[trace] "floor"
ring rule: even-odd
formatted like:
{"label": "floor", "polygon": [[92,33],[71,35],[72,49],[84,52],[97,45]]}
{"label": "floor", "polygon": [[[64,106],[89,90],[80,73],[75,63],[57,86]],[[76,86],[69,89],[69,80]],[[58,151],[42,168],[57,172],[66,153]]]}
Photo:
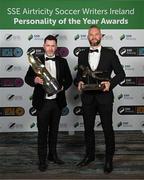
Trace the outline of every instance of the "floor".
{"label": "floor", "polygon": [[73,135],[70,135],[66,132],[61,132],[59,133],[57,149],[60,158],[65,161],[65,165],[56,165],[52,163],[48,163],[48,168],[46,172],[41,172],[38,170],[37,149],[37,132],[8,133],[0,133],[0,179],[144,179],[144,134],[139,131],[124,131],[115,132],[116,150],[114,158],[114,168],[113,172],[108,175],[103,174],[104,154],[104,148],[105,150],[103,133],[99,131],[95,133],[96,145],[96,157],[95,161],[90,164],[86,167],[79,168],[75,165],[84,157],[85,148],[84,145],[83,132],[77,132]]}

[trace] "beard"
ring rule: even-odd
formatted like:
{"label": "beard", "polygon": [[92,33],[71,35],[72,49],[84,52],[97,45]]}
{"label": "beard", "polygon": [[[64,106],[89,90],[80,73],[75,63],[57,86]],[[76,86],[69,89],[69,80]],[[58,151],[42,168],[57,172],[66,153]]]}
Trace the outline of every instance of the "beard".
{"label": "beard", "polygon": [[90,40],[92,41],[89,40],[90,45],[93,46],[97,46],[101,43],[101,39],[100,39],[96,41]]}
{"label": "beard", "polygon": [[50,57],[53,57],[55,55],[52,53],[47,55]]}
{"label": "beard", "polygon": [[53,57],[55,53],[53,52],[47,52],[46,55],[47,53],[48,57]]}

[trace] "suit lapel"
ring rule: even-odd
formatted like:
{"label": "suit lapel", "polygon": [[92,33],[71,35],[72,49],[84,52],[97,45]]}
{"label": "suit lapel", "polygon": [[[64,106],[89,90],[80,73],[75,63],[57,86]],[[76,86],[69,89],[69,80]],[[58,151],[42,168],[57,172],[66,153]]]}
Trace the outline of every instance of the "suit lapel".
{"label": "suit lapel", "polygon": [[58,80],[60,76],[60,63],[58,57],[56,55],[56,62],[55,60],[56,66],[56,79]]}
{"label": "suit lapel", "polygon": [[99,62],[97,68],[97,70],[101,69],[103,66],[103,62],[104,58],[103,54],[104,56],[103,50],[104,50],[102,46],[101,51]]}
{"label": "suit lapel", "polygon": [[44,64],[45,66],[45,59],[44,55],[39,58],[43,65]]}
{"label": "suit lapel", "polygon": [[89,58],[88,59],[89,53],[89,48],[87,49],[86,50],[85,60],[84,63],[86,67],[89,66],[90,68],[88,60]]}

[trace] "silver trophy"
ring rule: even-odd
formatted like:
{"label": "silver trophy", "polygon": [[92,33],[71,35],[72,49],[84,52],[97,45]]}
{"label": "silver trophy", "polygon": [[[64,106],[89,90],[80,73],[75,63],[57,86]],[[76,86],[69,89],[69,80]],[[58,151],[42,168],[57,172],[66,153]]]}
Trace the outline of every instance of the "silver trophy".
{"label": "silver trophy", "polygon": [[104,81],[108,81],[110,80],[106,77],[104,77],[105,72],[101,71],[93,71],[87,66],[85,67],[81,65],[80,67],[79,67],[82,72],[82,76],[84,79],[85,84],[82,85],[81,88],[83,91],[87,91],[92,90],[102,91],[105,87],[104,85],[101,85],[101,82]]}
{"label": "silver trophy", "polygon": [[32,68],[37,75],[41,78],[42,78],[44,83],[43,82],[43,87],[48,95],[52,95],[56,94],[61,91],[61,87],[56,79],[53,77],[51,75],[46,68],[44,64],[43,65],[41,61],[40,61],[38,57],[34,56],[35,50],[31,50],[30,52],[27,52],[28,58],[29,61],[32,67]]}

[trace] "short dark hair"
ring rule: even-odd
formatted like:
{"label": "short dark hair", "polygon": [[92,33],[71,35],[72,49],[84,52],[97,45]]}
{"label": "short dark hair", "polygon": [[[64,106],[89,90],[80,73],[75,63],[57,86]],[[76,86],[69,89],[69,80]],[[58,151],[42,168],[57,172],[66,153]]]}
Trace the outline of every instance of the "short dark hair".
{"label": "short dark hair", "polygon": [[90,29],[95,28],[101,30],[99,29],[101,28],[96,25],[92,25],[88,28]]}
{"label": "short dark hair", "polygon": [[47,40],[54,40],[56,43],[57,45],[57,38],[56,37],[52,35],[49,35],[45,37],[44,42],[45,44]]}

